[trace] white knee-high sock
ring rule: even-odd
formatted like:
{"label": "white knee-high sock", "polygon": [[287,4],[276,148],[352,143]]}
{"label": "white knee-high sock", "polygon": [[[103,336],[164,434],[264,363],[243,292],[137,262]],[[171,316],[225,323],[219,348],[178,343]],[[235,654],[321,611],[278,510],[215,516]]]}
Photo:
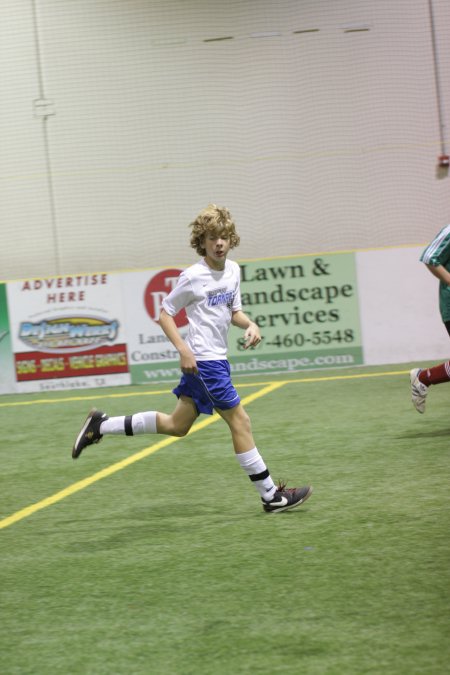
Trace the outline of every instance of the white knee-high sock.
{"label": "white knee-high sock", "polygon": [[102,435],[107,434],[119,434],[132,435],[150,433],[157,433],[156,424],[156,411],[148,411],[126,416],[111,417],[103,422],[100,427],[100,432]]}
{"label": "white knee-high sock", "polygon": [[261,496],[266,501],[270,501],[273,497],[276,491],[276,487],[264,462],[256,447],[246,452],[236,454],[236,458],[243,469],[247,474],[255,487]]}

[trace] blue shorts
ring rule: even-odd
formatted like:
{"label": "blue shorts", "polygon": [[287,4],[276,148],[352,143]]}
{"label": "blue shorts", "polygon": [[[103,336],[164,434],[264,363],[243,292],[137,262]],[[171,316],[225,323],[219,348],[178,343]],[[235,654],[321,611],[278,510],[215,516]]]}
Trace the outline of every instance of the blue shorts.
{"label": "blue shorts", "polygon": [[227,360],[197,361],[198,375],[190,374],[183,374],[179,384],[172,392],[178,397],[182,395],[192,398],[199,413],[212,414],[214,409],[224,410],[232,408],[236,406],[240,403],[240,398],[231,381],[230,366]]}

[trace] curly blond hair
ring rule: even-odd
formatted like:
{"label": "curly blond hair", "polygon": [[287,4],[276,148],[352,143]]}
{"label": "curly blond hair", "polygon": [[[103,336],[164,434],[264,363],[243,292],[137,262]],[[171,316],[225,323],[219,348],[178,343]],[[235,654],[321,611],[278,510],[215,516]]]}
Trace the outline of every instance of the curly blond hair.
{"label": "curly blond hair", "polygon": [[195,220],[189,226],[192,230],[190,241],[191,247],[195,249],[199,256],[206,256],[206,251],[204,247],[204,239],[207,234],[211,233],[229,240],[231,249],[239,245],[240,238],[236,231],[235,226],[230,213],[227,208],[218,206],[214,204],[209,204],[206,208],[201,211]]}

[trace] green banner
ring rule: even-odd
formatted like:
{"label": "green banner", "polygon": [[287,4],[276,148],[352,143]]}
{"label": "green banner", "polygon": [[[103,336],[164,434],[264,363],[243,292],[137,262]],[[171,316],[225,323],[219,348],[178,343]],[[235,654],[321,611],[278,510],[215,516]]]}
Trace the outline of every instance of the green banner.
{"label": "green banner", "polygon": [[286,372],[338,366],[351,366],[363,363],[356,280],[355,254],[351,253],[302,256],[241,263],[242,278],[241,285],[243,311],[259,325],[263,339],[256,350],[246,350],[242,331],[233,327],[229,335],[229,357],[234,372]]}
{"label": "green banner", "polygon": [[14,391],[15,385],[15,380],[9,322],[6,289],[6,284],[0,284],[0,393],[10,393]]}

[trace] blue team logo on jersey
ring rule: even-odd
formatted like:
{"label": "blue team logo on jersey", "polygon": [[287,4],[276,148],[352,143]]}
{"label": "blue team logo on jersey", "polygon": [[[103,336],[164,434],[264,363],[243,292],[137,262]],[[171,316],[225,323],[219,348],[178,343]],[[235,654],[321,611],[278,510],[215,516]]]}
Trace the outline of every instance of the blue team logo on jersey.
{"label": "blue team logo on jersey", "polygon": [[231,310],[233,305],[234,293],[233,291],[227,291],[224,289],[218,289],[213,291],[208,292],[207,299],[207,306],[212,307],[221,305],[225,305]]}

